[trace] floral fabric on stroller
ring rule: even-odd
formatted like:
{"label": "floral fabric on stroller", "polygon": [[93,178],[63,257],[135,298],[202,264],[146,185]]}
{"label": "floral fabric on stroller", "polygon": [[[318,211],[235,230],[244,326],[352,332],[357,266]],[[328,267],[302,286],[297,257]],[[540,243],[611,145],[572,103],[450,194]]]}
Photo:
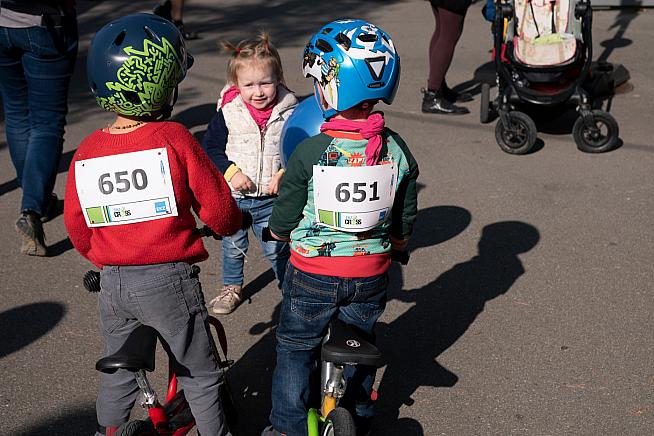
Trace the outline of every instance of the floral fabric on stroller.
{"label": "floral fabric on stroller", "polygon": [[572,133],[579,149],[586,152],[602,152],[614,148],[618,142],[618,124],[608,112],[593,109],[589,94],[582,86],[589,73],[592,57],[592,12],[589,0],[495,0],[494,4],[487,3],[482,13],[487,19],[493,18],[494,59],[498,89],[498,97],[490,102],[490,84],[482,83],[480,121],[484,123],[490,122],[494,113],[500,117],[495,131],[498,144],[505,152],[513,154],[526,154],[534,148],[537,138],[537,129],[533,120],[526,112],[530,106],[562,107],[575,104],[579,116],[574,124]]}
{"label": "floral fabric on stroller", "polygon": [[577,47],[577,39],[581,40],[581,34],[580,29],[575,29],[574,8],[570,7],[572,2],[568,0],[515,0],[515,17],[517,21],[517,33],[514,37],[515,56],[523,64],[535,66],[546,66],[563,64],[570,61],[574,58]]}

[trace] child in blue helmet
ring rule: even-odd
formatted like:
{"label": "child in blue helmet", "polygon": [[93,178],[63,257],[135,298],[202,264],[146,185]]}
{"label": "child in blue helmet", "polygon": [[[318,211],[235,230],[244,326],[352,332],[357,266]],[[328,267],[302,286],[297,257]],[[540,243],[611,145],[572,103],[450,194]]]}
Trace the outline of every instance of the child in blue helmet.
{"label": "child in blue helmet", "polygon": [[[372,111],[378,100],[391,104],[398,85],[400,72],[399,57],[389,35],[374,25],[360,20],[339,20],[326,25],[310,40],[304,52],[303,73],[314,80],[314,93],[320,104],[326,121],[321,127],[321,133],[300,143],[290,157],[282,186],[269,223],[271,235],[277,239],[290,241],[291,255],[283,287],[283,299],[277,331],[277,361],[273,376],[271,426],[263,431],[265,435],[305,436],[307,432],[306,414],[311,393],[310,377],[317,364],[317,353],[330,321],[338,318],[372,336],[375,323],[385,309],[391,249],[405,250],[417,212],[417,165],[406,144],[398,134],[385,127],[383,113]],[[339,406],[347,408],[353,415],[359,434],[368,434],[373,413],[371,394],[376,368],[357,366]]]}
{"label": "child in blue helmet", "polygon": [[[84,138],[71,161],[67,183],[64,218],[70,239],[80,254],[101,269],[101,289],[98,303],[106,356],[116,353],[125,343],[130,334],[142,325],[153,327],[173,361],[173,368],[184,391],[201,435],[229,435],[221,402],[222,370],[215,355],[215,345],[208,328],[207,311],[198,277],[199,268],[193,264],[209,257],[199,234],[192,211],[216,233],[228,235],[240,230],[242,217],[225,181],[187,129],[179,124],[165,121],[174,103],[177,85],[184,77],[191,59],[186,52],[182,35],[172,23],[150,14],[133,14],[107,24],[94,36],[87,60],[87,74],[92,91],[102,108],[116,113],[115,121]],[[124,368],[111,373],[102,373],[96,406],[99,428],[96,435],[122,434],[139,391],[134,375]]]}

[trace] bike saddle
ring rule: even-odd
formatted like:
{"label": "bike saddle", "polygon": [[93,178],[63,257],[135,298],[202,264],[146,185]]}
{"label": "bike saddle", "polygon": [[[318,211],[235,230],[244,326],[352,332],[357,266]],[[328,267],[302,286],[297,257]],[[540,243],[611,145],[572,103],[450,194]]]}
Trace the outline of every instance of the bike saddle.
{"label": "bike saddle", "polygon": [[151,327],[145,325],[141,325],[130,334],[121,348],[115,353],[98,360],[96,364],[96,370],[110,374],[115,372],[119,369],[125,369],[132,372],[140,371],[141,369],[152,372],[155,368],[155,352],[157,337],[157,331]]}
{"label": "bike saddle", "polygon": [[329,338],[322,344],[321,355],[322,360],[340,365],[347,364],[359,364],[380,367],[384,364],[381,353],[376,346],[370,343],[366,334],[357,328],[337,319],[331,322],[329,329]]}

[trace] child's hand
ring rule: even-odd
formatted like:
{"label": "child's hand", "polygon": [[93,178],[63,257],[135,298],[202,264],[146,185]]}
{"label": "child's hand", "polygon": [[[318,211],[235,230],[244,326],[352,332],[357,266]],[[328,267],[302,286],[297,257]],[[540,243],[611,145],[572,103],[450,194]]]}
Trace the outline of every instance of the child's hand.
{"label": "child's hand", "polygon": [[256,188],[254,184],[250,178],[242,172],[238,170],[238,172],[234,174],[230,181],[231,184],[234,189],[240,192],[252,192],[256,190]]}
{"label": "child's hand", "polygon": [[269,184],[268,190],[268,194],[273,195],[274,195],[278,194],[281,184],[282,179],[284,174],[284,170],[280,170],[273,176],[270,183]]}

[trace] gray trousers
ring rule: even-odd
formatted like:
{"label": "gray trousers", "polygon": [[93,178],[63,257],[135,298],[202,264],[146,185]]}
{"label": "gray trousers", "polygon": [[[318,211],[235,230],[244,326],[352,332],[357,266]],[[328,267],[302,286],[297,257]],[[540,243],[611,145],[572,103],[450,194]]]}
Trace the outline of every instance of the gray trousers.
{"label": "gray trousers", "polygon": [[[142,324],[150,326],[158,331],[162,345],[172,359],[173,368],[196,420],[198,432],[204,436],[230,436],[219,394],[223,380],[223,373],[218,364],[215,353],[215,344],[209,330],[208,316],[200,283],[197,276],[198,268],[182,262],[136,266],[106,266],[101,273],[101,291],[99,297],[99,307],[101,327],[105,343],[105,357],[118,351],[132,331]],[[103,427],[118,426],[127,421],[139,391],[134,374],[123,369],[113,374],[102,374],[96,406],[98,424]]]}

